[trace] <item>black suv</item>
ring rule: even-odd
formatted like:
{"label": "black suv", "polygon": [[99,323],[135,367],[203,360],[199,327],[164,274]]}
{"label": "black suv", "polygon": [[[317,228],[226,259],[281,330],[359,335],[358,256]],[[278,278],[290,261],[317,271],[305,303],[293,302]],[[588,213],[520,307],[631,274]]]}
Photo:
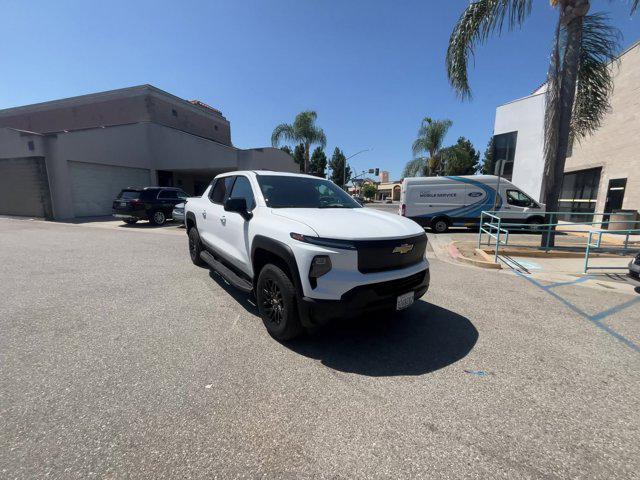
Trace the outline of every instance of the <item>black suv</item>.
{"label": "black suv", "polygon": [[131,187],[122,190],[113,203],[113,216],[121,219],[128,224],[133,224],[140,220],[146,220],[155,225],[161,225],[171,218],[174,205],[185,202],[187,195],[182,189],[171,187],[145,187],[143,188]]}

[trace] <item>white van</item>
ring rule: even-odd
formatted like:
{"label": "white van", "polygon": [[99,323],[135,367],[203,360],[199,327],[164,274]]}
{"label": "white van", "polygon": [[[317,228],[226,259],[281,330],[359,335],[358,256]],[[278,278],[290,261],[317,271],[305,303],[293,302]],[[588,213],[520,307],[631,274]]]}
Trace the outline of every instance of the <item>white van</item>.
{"label": "white van", "polygon": [[[477,226],[482,211],[498,211],[502,221],[514,223],[528,223],[534,225],[544,223],[544,207],[506,179],[491,175],[466,176],[412,177],[402,181],[400,204],[400,215],[410,218],[424,227],[429,227],[436,232],[444,232],[451,226]],[[496,188],[499,188],[499,194],[496,200]]]}

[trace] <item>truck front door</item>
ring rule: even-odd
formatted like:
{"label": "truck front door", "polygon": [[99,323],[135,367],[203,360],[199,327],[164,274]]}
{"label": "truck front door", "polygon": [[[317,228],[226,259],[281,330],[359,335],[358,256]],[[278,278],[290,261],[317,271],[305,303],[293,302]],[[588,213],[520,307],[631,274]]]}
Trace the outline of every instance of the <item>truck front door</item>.
{"label": "truck front door", "polygon": [[[235,267],[250,275],[251,271],[250,255],[249,236],[250,220],[245,219],[240,213],[225,211],[220,230],[221,241],[225,247],[225,253],[229,256],[228,260],[233,263]],[[256,207],[255,198],[251,184],[249,179],[242,175],[238,175],[232,187],[232,189],[228,198],[231,199],[241,198],[245,200],[249,213]]]}

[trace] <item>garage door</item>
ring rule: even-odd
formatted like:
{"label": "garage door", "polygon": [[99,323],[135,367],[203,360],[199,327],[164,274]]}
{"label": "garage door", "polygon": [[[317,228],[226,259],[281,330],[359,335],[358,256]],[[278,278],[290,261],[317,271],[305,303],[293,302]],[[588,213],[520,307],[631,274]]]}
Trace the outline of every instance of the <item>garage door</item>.
{"label": "garage door", "polygon": [[49,218],[52,216],[51,199],[44,157],[25,157],[23,158],[0,159],[0,214],[28,216]]}
{"label": "garage door", "polygon": [[74,215],[78,217],[110,214],[112,210],[112,203],[121,189],[131,186],[150,186],[150,173],[148,169],[144,169],[69,161],[69,169],[71,178],[72,198]]}

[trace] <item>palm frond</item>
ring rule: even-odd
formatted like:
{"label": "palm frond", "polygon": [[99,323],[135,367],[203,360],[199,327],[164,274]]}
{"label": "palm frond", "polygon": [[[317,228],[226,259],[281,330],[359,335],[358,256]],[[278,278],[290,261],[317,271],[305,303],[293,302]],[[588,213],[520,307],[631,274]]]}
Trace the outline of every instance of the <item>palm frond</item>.
{"label": "palm frond", "polygon": [[631,10],[631,14],[634,14],[640,4],[640,0],[632,0]]}
{"label": "palm frond", "polygon": [[326,136],[322,128],[316,127],[314,127],[313,135],[311,139],[311,143],[318,145],[323,149],[326,148],[327,140]]}
{"label": "palm frond", "polygon": [[452,32],[449,42],[446,58],[446,64],[449,81],[457,95],[463,99],[471,98],[471,91],[468,78],[468,69],[469,57],[473,57],[476,46],[485,42],[489,36],[494,33],[501,34],[505,26],[509,30],[519,27],[530,14],[533,0],[478,0],[471,3],[461,15]]}
{"label": "palm frond", "polygon": [[427,116],[422,122],[419,128],[417,137],[412,146],[413,155],[416,156],[424,152],[428,152],[433,157],[441,147],[448,131],[452,125],[452,121],[447,119],[441,120],[433,120]]}
{"label": "palm frond", "polygon": [[615,27],[610,24],[608,15],[601,13],[594,13],[584,17],[578,78],[571,128],[572,134],[578,140],[594,132],[601,124],[603,118],[610,109],[610,98],[614,88],[613,75],[617,66],[616,55],[620,48],[621,32]]}
{"label": "palm frond", "polygon": [[275,127],[272,134],[271,138],[271,142],[273,147],[278,147],[278,146],[282,140],[289,141],[298,141],[297,135],[293,126],[285,123],[282,123]]}
{"label": "palm frond", "polygon": [[402,177],[405,178],[418,176],[424,169],[427,160],[423,157],[417,157],[408,162],[405,166],[402,173]]}
{"label": "palm frond", "polygon": [[428,145],[425,138],[423,137],[419,137],[413,142],[412,147],[412,152],[414,156],[416,156],[424,152],[428,152]]}

